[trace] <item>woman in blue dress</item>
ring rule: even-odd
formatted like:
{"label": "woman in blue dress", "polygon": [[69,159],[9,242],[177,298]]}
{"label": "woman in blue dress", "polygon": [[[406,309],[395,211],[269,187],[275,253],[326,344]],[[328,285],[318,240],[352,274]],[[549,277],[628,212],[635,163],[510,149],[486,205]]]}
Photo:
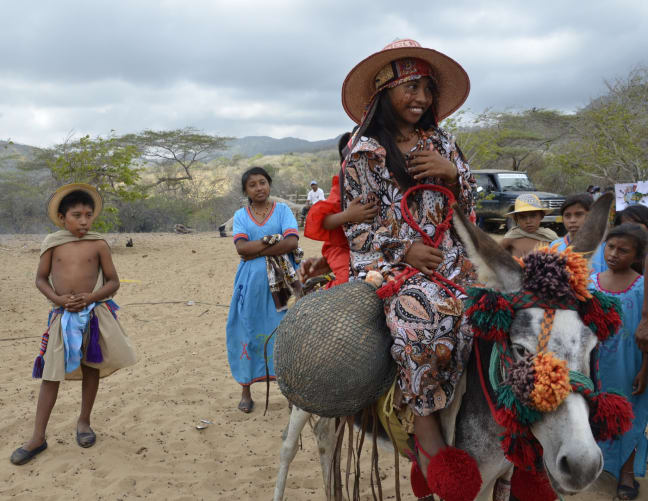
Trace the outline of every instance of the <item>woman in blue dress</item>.
{"label": "woman in blue dress", "polygon": [[637,498],[639,486],[634,477],[645,475],[648,452],[648,440],[644,435],[648,420],[648,395],[645,391],[648,380],[648,353],[642,353],[635,340],[635,332],[641,319],[644,294],[644,281],[642,276],[632,269],[632,265],[642,263],[648,239],[644,230],[635,224],[623,224],[609,231],[604,251],[607,268],[605,272],[595,273],[591,277],[595,288],[620,300],[623,311],[623,324],[617,333],[602,343],[600,347],[600,377],[603,391],[617,391],[627,396],[632,405],[634,415],[632,429],[616,440],[598,443],[604,455],[604,469],[614,475],[618,480],[617,497],[624,500]]}
{"label": "woman in blue dress", "polygon": [[[289,262],[294,267],[292,252],[298,247],[298,232],[295,218],[288,205],[270,200],[271,178],[263,168],[253,167],[242,175],[242,188],[249,201],[249,206],[240,209],[234,214],[233,232],[236,249],[241,259],[236,275],[226,329],[228,358],[233,377],[242,387],[242,395],[238,407],[242,411],[248,413],[252,411],[254,403],[251,396],[250,387],[252,383],[266,380],[266,366],[264,356],[264,342],[277,326],[285,313],[285,308],[278,308],[270,289],[269,274],[270,266],[266,266],[266,256],[290,255]],[[270,379],[275,380],[272,358],[274,337],[267,348]]]}

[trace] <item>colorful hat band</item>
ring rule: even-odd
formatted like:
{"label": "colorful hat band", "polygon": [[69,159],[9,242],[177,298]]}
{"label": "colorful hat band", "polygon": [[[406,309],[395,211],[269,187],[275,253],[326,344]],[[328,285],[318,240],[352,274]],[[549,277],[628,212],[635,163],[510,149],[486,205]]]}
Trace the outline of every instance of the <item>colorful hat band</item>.
{"label": "colorful hat band", "polygon": [[392,88],[408,81],[415,80],[424,77],[432,77],[433,75],[431,66],[426,62],[420,59],[414,58],[406,58],[392,61],[383,67],[377,74],[374,81],[375,85],[376,93],[386,88]]}

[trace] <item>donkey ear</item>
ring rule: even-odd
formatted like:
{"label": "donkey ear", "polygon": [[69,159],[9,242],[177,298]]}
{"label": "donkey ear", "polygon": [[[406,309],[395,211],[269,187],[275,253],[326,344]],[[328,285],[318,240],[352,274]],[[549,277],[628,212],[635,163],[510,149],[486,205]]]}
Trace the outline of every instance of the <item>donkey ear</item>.
{"label": "donkey ear", "polygon": [[470,260],[477,269],[479,281],[488,287],[498,289],[504,292],[515,292],[520,290],[522,286],[523,272],[521,267],[508,252],[487,234],[470,222],[461,209],[455,203],[453,217],[454,227],[465,247]]}
{"label": "donkey ear", "polygon": [[591,255],[598,247],[604,238],[608,225],[610,209],[614,200],[614,194],[609,192],[600,196],[598,200],[593,205],[580,229],[577,232],[573,239],[572,246],[575,251]]}

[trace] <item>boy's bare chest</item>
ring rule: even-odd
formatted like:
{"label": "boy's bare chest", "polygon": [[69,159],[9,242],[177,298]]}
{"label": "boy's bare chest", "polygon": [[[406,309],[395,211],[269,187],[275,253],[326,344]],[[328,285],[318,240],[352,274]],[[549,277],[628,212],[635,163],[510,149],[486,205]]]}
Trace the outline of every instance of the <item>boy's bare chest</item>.
{"label": "boy's bare chest", "polygon": [[99,255],[97,241],[79,242],[71,242],[57,247],[53,250],[52,257],[52,273],[58,268],[61,269],[76,268],[80,273],[97,271],[99,263]]}
{"label": "boy's bare chest", "polygon": [[537,248],[544,244],[543,242],[531,238],[523,237],[514,240],[512,246],[512,252],[513,256],[518,257],[523,257]]}

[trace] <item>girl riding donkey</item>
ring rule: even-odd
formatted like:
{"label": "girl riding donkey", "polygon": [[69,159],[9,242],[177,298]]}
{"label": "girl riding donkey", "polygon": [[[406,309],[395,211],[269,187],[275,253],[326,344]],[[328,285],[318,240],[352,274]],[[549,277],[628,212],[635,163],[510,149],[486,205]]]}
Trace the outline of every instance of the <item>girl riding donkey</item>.
{"label": "girl riding donkey", "polygon": [[[414,433],[418,451],[418,465],[413,469],[412,484],[415,494],[422,498],[433,491],[445,499],[455,499],[456,493],[444,492],[442,485],[447,477],[478,480],[465,488],[466,499],[473,499],[479,490],[479,473],[473,459],[464,452],[445,445],[436,413],[450,404],[455,396],[455,390],[468,361],[472,345],[472,333],[463,315],[463,295],[443,283],[449,279],[465,287],[473,281],[472,269],[460,240],[448,227],[449,198],[456,198],[459,209],[474,221],[473,178],[464,157],[451,136],[438,127],[438,123],[461,106],[469,92],[469,77],[458,63],[435,50],[423,48],[414,40],[398,40],[353,67],[343,84],[342,99],[346,113],[360,125],[352,140],[344,174],[344,207],[360,197],[363,203],[378,199],[378,214],[371,223],[345,224],[345,231],[351,251],[351,271],[353,279],[364,279],[369,270],[378,270],[390,284],[384,306],[387,323],[393,337],[392,355],[399,367],[398,388],[414,417],[409,433]],[[424,244],[419,233],[408,224],[401,209],[401,200],[408,189],[427,183],[442,186],[413,191],[407,200],[411,216],[438,248]]]}

